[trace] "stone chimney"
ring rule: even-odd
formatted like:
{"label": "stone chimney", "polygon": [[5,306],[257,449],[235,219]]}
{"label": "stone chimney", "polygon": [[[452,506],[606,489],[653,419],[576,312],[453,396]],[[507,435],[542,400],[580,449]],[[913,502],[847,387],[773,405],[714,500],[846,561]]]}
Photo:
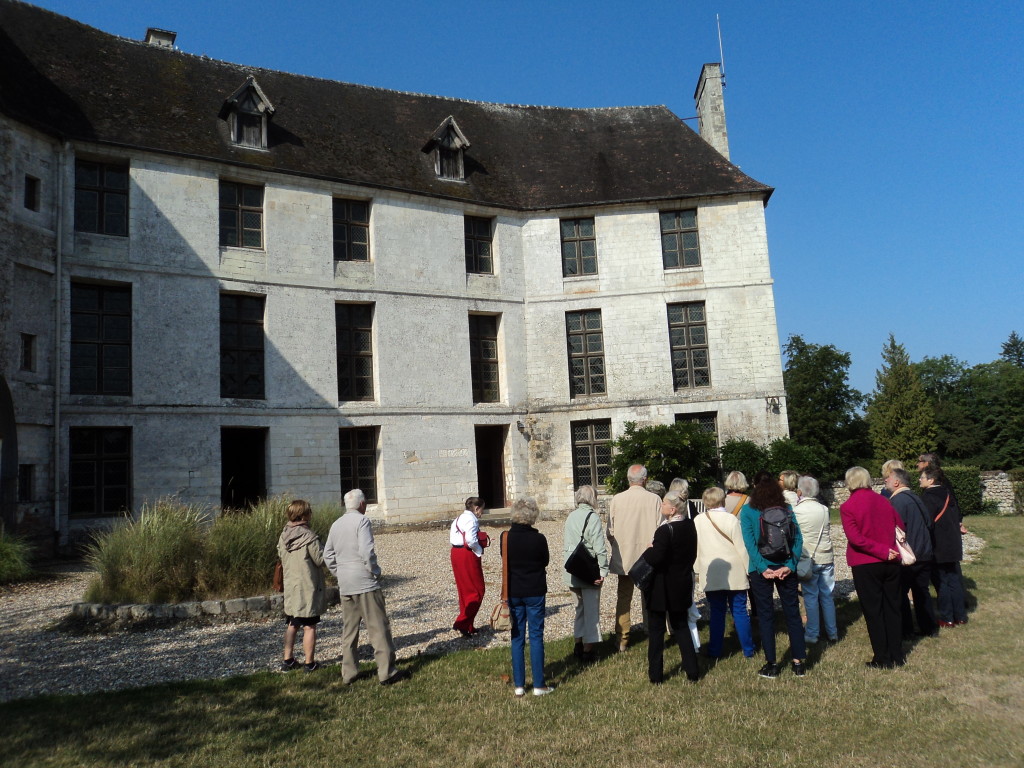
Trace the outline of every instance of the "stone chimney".
{"label": "stone chimney", "polygon": [[156,28],[148,28],[144,41],[149,44],[161,47],[173,48],[176,38],[176,33],[172,31],[164,30]]}
{"label": "stone chimney", "polygon": [[698,116],[700,136],[727,159],[730,158],[726,125],[723,94],[723,81],[720,63],[708,63],[703,66],[694,96]]}

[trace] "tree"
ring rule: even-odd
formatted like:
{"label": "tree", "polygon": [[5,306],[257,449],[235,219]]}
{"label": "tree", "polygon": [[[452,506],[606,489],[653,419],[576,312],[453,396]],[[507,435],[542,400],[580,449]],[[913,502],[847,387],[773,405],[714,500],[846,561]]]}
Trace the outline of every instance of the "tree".
{"label": "tree", "polygon": [[1020,368],[1024,368],[1024,339],[1016,331],[1012,331],[1007,341],[1002,344],[1000,358]]}
{"label": "tree", "polygon": [[921,453],[934,450],[937,432],[934,412],[922,385],[920,377],[911,364],[905,348],[891,334],[882,351],[882,366],[876,373],[876,387],[867,405],[867,418],[871,442],[877,458],[884,459],[894,458],[909,461]]}
{"label": "tree", "polygon": [[968,459],[978,456],[985,447],[985,437],[980,421],[975,417],[970,388],[970,370],[967,364],[950,355],[943,355],[939,357],[926,357],[914,366],[921,380],[925,393],[932,405],[936,421],[937,433],[935,448],[944,459]]}
{"label": "tree", "polygon": [[768,466],[769,454],[767,449],[750,440],[745,439],[731,438],[723,444],[720,451],[723,471],[727,472],[738,471],[744,474],[748,482],[753,482],[754,475],[760,470],[766,470]]}
{"label": "tree", "polygon": [[852,460],[863,455],[868,447],[863,444],[863,431],[857,411],[864,399],[861,393],[849,386],[848,373],[851,362],[850,355],[833,346],[808,343],[800,335],[792,335],[784,347],[786,362],[784,376],[791,439],[798,444],[814,450],[820,456],[822,471],[833,476],[840,475],[849,465]]}
{"label": "tree", "polygon": [[607,490],[612,494],[628,488],[627,471],[632,464],[642,464],[648,469],[648,478],[662,480],[667,486],[674,477],[686,478],[696,490],[715,483],[716,478],[717,448],[714,435],[706,431],[698,424],[689,422],[677,422],[665,425],[654,425],[637,428],[635,423],[627,422],[622,436],[613,442],[614,453],[611,462],[611,473],[606,482]]}
{"label": "tree", "polygon": [[1024,369],[1004,359],[975,366],[967,373],[967,390],[970,400],[970,416],[982,432],[982,448],[975,462],[986,468],[1010,468],[1016,466],[1024,466]]}

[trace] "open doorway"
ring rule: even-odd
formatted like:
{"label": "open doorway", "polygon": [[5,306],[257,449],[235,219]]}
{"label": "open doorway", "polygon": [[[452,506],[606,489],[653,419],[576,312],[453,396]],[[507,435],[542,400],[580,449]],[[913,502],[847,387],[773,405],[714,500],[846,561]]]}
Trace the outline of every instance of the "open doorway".
{"label": "open doorway", "polygon": [[478,476],[478,495],[483,498],[489,508],[501,508],[506,506],[505,490],[504,449],[508,427],[503,425],[477,425],[475,429],[476,457]]}
{"label": "open doorway", "polygon": [[266,442],[267,430],[263,428],[247,428],[221,427],[221,447],[222,481],[221,501],[222,509],[242,509],[266,497]]}

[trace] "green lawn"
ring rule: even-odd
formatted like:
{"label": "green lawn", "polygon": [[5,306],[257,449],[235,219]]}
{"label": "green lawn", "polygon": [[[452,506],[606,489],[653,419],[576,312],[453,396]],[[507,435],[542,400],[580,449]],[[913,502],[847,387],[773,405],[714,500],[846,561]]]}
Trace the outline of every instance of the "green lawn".
{"label": "green lawn", "polygon": [[132,765],[231,766],[571,766],[738,766],[749,768],[856,766],[1018,766],[1024,764],[1024,572],[1019,565],[1024,544],[1024,518],[971,518],[969,527],[988,542],[979,559],[964,568],[973,607],[969,624],[915,645],[905,669],[885,673],[863,668],[871,653],[856,603],[841,606],[842,643],[815,653],[806,679],[787,673],[773,682],[756,677],[759,664],[733,654],[692,686],[678,673],[674,654],[667,683],[655,689],[645,681],[645,643],[581,671],[572,661],[570,640],[548,643],[548,677],[560,685],[554,695],[515,701],[501,675],[509,673],[508,650],[469,651],[440,658],[421,657],[401,665],[414,673],[410,682],[382,689],[372,675],[345,689],[336,666],[315,673],[265,674],[216,682],[167,685],[128,692],[37,699],[0,705],[0,743],[5,766],[123,766]]}

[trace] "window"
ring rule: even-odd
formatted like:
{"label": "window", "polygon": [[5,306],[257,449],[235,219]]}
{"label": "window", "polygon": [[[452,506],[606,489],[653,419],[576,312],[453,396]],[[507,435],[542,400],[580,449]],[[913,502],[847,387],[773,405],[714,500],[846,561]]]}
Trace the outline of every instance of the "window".
{"label": "window", "polygon": [[369,202],[334,198],[333,203],[334,261],[369,261],[368,224]]}
{"label": "window", "polygon": [[438,174],[440,178],[452,180],[461,180],[464,178],[462,150],[460,149],[443,147],[438,147]]}
{"label": "window", "polygon": [[263,399],[265,395],[264,386],[264,297],[229,294],[220,294],[220,337],[221,371],[220,396],[224,398]]}
{"label": "window", "polygon": [[368,503],[378,502],[376,472],[378,427],[353,427],[339,429],[341,495],[357,487],[364,492]]}
{"label": "window", "polygon": [[31,334],[21,333],[21,359],[20,370],[30,372],[35,371],[35,344],[36,336]]}
{"label": "window", "polygon": [[675,414],[675,422],[685,422],[694,423],[700,426],[702,430],[717,437],[718,432],[717,427],[717,412],[700,412],[696,413]]}
{"label": "window", "polygon": [[570,383],[570,397],[582,395],[604,394],[606,390],[601,314],[600,310],[583,311],[566,313],[566,320]]}
{"label": "window", "polygon": [[374,396],[373,380],[372,327],[374,304],[335,304],[338,387],[338,401],[373,400]]}
{"label": "window", "polygon": [[709,353],[708,348],[705,306],[703,302],[675,304],[668,305],[668,317],[674,386],[676,390],[693,387],[701,387],[710,386]]}
{"label": "window", "polygon": [[611,473],[610,461],[611,457],[611,420],[597,420],[571,422],[570,426],[572,439],[574,486],[591,485],[598,491]]}
{"label": "window", "polygon": [[24,178],[24,207],[29,210],[34,211],[39,211],[40,207],[40,179],[26,174]]}
{"label": "window", "polygon": [[219,194],[220,202],[220,245],[225,246],[252,248],[263,248],[263,204],[264,190],[261,186],[221,181]]}
{"label": "window", "polygon": [[469,148],[470,143],[458,126],[453,116],[448,116],[435,130],[421,151],[433,156],[434,171],[439,179],[461,181],[465,179],[465,150]]}
{"label": "window", "polygon": [[564,220],[560,222],[562,257],[563,265],[563,276],[590,275],[597,274],[597,260],[595,227],[593,218]]}
{"label": "window", "polygon": [[230,137],[233,144],[247,148],[264,149],[268,146],[267,137],[268,121],[275,110],[253,77],[249,76],[246,80],[224,103],[221,116],[229,121]]}
{"label": "window", "polygon": [[20,464],[18,468],[17,502],[31,502],[35,500],[34,479],[35,465],[29,464]]}
{"label": "window", "polygon": [[115,515],[130,508],[130,480],[131,430],[127,428],[70,428],[69,514],[73,516],[92,516]]}
{"label": "window", "polygon": [[699,266],[700,260],[696,210],[661,212],[660,220],[664,269]]}
{"label": "window", "polygon": [[466,267],[467,273],[488,274],[493,274],[492,243],[492,219],[478,217],[464,216]]}
{"label": "window", "polygon": [[127,165],[92,162],[78,160],[76,164],[75,217],[75,231],[122,236],[128,236],[128,188],[129,170]]}
{"label": "window", "polygon": [[473,403],[498,402],[500,398],[498,360],[498,316],[490,315],[469,315],[471,371],[473,399]]}
{"label": "window", "polygon": [[72,394],[111,395],[131,395],[131,286],[113,286],[71,283],[71,313],[70,390]]}

